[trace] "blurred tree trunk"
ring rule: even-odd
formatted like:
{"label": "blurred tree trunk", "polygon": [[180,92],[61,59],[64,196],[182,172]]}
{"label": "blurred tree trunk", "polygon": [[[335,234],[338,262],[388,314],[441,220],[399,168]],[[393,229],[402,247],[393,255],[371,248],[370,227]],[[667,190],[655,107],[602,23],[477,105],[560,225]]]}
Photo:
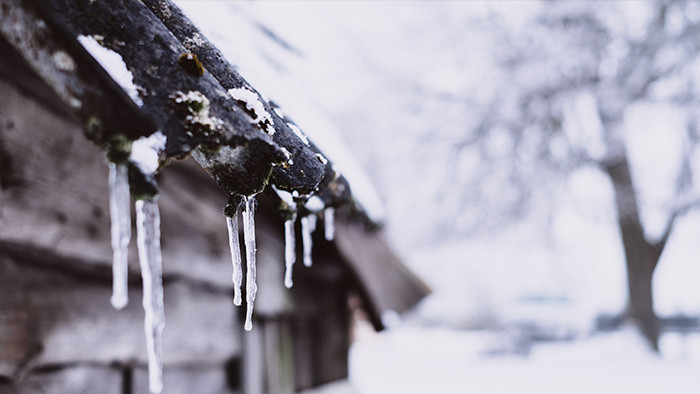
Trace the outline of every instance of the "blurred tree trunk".
{"label": "blurred tree trunk", "polygon": [[645,236],[642,224],[635,190],[631,176],[627,154],[623,153],[614,160],[603,164],[605,170],[612,180],[615,195],[618,218],[618,223],[622,239],[626,261],[628,288],[628,307],[627,314],[638,326],[654,351],[658,351],[659,325],[657,316],[654,310],[652,288],[652,278],[668,235],[664,234],[662,240],[657,243],[650,243]]}

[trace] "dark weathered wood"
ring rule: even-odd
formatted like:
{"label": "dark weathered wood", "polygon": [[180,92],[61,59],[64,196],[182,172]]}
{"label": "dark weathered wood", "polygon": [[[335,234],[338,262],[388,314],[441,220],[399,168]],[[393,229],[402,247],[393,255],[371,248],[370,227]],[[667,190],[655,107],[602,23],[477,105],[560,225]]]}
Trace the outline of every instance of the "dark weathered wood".
{"label": "dark weathered wood", "polygon": [[327,206],[340,206],[351,202],[351,194],[349,184],[338,172],[334,170],[333,165],[312,142],[304,142],[292,131],[290,126],[297,127],[292,120],[279,114],[276,105],[264,99],[234,68],[221,53],[173,3],[168,0],[145,0],[147,5],[188,49],[199,57],[204,65],[219,81],[226,89],[243,87],[256,93],[258,97],[272,117],[276,132],[273,138],[275,142],[284,147],[292,154],[292,164],[274,167],[271,180],[274,185],[281,190],[296,191],[302,195],[314,193],[322,199]]}
{"label": "dark weathered wood", "polygon": [[[321,198],[326,206],[333,207],[348,206],[352,201],[352,195],[350,186],[346,179],[335,169],[332,160],[326,157],[323,153],[313,142],[309,140],[307,147],[315,156],[318,159],[325,163],[322,178],[313,194]],[[290,127],[298,127],[294,121],[286,115],[283,115],[280,122]],[[304,202],[306,197],[302,194],[300,201]],[[272,108],[277,108],[276,103],[271,103]]]}
{"label": "dark weathered wood", "polygon": [[51,88],[46,85],[31,69],[22,56],[4,39],[0,37],[0,78],[7,80],[11,80],[16,87],[41,101],[43,105],[49,108],[62,116],[68,117],[72,116],[70,112],[61,102],[61,100]]}
{"label": "dark weathered wood", "polygon": [[[106,366],[82,365],[77,365],[71,368],[42,371],[31,375],[26,380],[16,387],[18,393],[34,394],[45,393],[87,393],[86,388],[99,388],[99,392],[103,394],[123,394],[126,392],[122,386],[121,374],[119,370]],[[10,394],[15,393],[15,391],[9,391],[2,394]]]}
{"label": "dark weathered wood", "polygon": [[[146,357],[140,286],[131,286],[129,294],[131,302],[124,310],[116,311],[109,304],[111,289],[110,283],[30,264],[21,259],[0,254],[0,280],[3,296],[0,300],[0,374],[19,380],[26,370],[46,365],[81,363],[95,363],[106,365],[116,362],[145,364]],[[168,325],[163,341],[163,355],[166,365],[187,363],[222,364],[240,352],[240,340],[234,333],[241,329],[228,294],[207,292],[187,281],[170,281],[165,286],[165,303]],[[208,333],[205,335],[192,335],[193,332]]]}
{"label": "dark weathered wood", "polygon": [[[39,0],[43,7],[52,8],[46,17],[54,17],[67,26],[73,34],[95,35],[104,36],[103,43],[120,54],[134,76],[134,82],[148,92],[142,96],[145,110],[155,119],[160,129],[168,138],[166,145],[166,157],[177,157],[187,153],[198,144],[204,144],[205,148],[202,153],[213,165],[205,166],[228,194],[251,194],[261,191],[268,179],[272,165],[286,160],[284,154],[268,135],[254,126],[250,114],[235,105],[226,91],[210,73],[197,74],[183,66],[182,57],[189,52],[152,13],[141,2],[130,0],[103,2],[60,0],[47,1]],[[179,93],[196,92],[209,100],[209,114],[205,114],[206,108],[199,110],[191,105],[187,108],[179,108],[173,98]],[[217,125],[190,122],[188,118],[194,110]],[[219,150],[222,143],[237,148],[233,153]]]}
{"label": "dark weathered wood", "polygon": [[[172,394],[232,394],[239,393],[239,391],[234,391],[228,384],[224,369],[219,365],[212,366],[195,364],[193,365],[166,367],[163,372],[163,393]],[[146,394],[150,393],[149,387],[148,372],[147,368],[133,368],[133,381],[129,390],[122,391],[122,394]]]}
{"label": "dark weathered wood", "polygon": [[[2,194],[0,226],[0,239],[54,252],[107,268],[110,264],[111,254],[107,178],[107,170],[104,157],[96,146],[82,136],[79,123],[48,109],[32,97],[22,93],[12,85],[0,79],[0,159],[4,164],[0,169],[0,190]],[[159,200],[161,215],[161,229],[165,275],[177,274],[232,289],[231,278],[221,274],[221,269],[230,267],[226,225],[220,209],[227,200],[212,180],[192,159],[171,164],[168,171],[159,176],[159,184],[163,192]],[[138,269],[136,243],[133,237],[130,249],[130,260],[134,271]]]}
{"label": "dark weathered wood", "polygon": [[[106,148],[112,135],[126,135],[130,140],[156,131],[156,126],[138,107],[73,37],[69,37],[66,32],[46,22],[35,7],[25,2],[17,0],[1,0],[0,5],[0,34],[23,58],[44,81],[60,98],[64,104],[82,123],[87,135],[99,145]],[[115,148],[117,156],[126,152]]]}
{"label": "dark weathered wood", "polygon": [[[314,191],[324,175],[325,166],[316,156],[316,152],[312,151],[290,128],[279,116],[271,105],[238,73],[222,54],[172,2],[165,0],[145,0],[144,2],[150,9],[184,45],[191,52],[197,55],[206,69],[218,80],[225,89],[231,89],[244,88],[255,93],[267,112],[272,116],[273,126],[276,131],[272,138],[276,143],[285,148],[291,153],[292,163],[285,166],[278,166],[273,169],[272,180],[276,187],[290,192],[295,190],[302,194],[307,194]],[[237,102],[238,106],[245,110],[245,103]]]}
{"label": "dark weathered wood", "polygon": [[413,306],[430,292],[429,288],[406,267],[401,262],[378,231],[368,231],[359,223],[345,219],[341,214],[336,220],[336,245],[346,260],[350,269],[356,277],[365,299],[368,304],[367,308],[375,328],[380,329],[384,327],[381,321],[381,313],[392,310],[399,313],[403,312]]}
{"label": "dark weathered wood", "polygon": [[[52,88],[83,123],[89,136],[105,148],[114,160],[124,160],[129,150],[128,142],[141,135],[148,135],[157,128],[167,136],[163,162],[172,157],[180,157],[202,144],[208,148],[201,152],[213,164],[207,167],[228,194],[250,194],[261,191],[267,181],[273,164],[285,161],[287,157],[268,135],[253,127],[250,115],[236,106],[221,85],[210,74],[194,75],[179,60],[188,52],[141,2],[127,0],[109,3],[82,1],[3,0],[2,32],[5,39],[23,55],[28,62]],[[78,35],[98,37],[102,45],[119,54],[133,76],[143,107],[139,108],[110,78],[77,41]],[[209,103],[203,108],[197,103],[176,100],[177,95],[195,91]],[[217,150],[222,144],[241,147],[235,155]],[[42,43],[45,35],[52,38],[53,46]],[[132,124],[142,118],[149,127]],[[61,53],[63,63],[55,61],[55,53]],[[109,105],[110,99],[122,104]],[[112,111],[120,116],[114,121]],[[105,112],[113,117],[101,117]],[[144,189],[145,194],[154,193]]]}
{"label": "dark weathered wood", "polygon": [[307,317],[295,319],[292,328],[294,348],[300,350],[294,352],[295,377],[296,387],[298,391],[314,387],[314,363],[312,350],[314,341],[310,327],[310,319]]}
{"label": "dark weathered wood", "polygon": [[265,319],[259,322],[262,328],[264,339],[265,367],[266,385],[266,392],[272,394],[290,394],[295,392],[294,385],[294,373],[295,367],[293,359],[293,349],[289,327],[283,319],[277,318],[273,319]]}

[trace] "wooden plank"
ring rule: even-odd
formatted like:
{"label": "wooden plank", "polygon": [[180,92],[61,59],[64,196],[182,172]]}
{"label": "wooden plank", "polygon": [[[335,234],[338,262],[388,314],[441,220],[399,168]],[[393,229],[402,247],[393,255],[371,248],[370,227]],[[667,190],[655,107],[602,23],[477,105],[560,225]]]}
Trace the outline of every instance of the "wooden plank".
{"label": "wooden plank", "polygon": [[336,219],[336,245],[356,277],[360,288],[368,305],[370,317],[376,329],[382,329],[381,314],[387,311],[404,312],[430,293],[429,288],[406,267],[391,249],[388,244],[378,231],[369,231],[360,224],[338,215]]}
{"label": "wooden plank", "polygon": [[[0,78],[0,160],[3,164],[0,170],[0,239],[54,251],[61,254],[106,267],[111,264],[110,226],[108,200],[107,173],[104,157],[97,147],[84,138],[76,121],[47,109],[43,104]],[[222,211],[226,198],[206,173],[191,160],[174,164],[158,179],[163,192],[160,199],[162,243],[165,275],[177,274],[232,288],[230,277],[230,261],[225,220]],[[138,271],[135,236],[131,241],[129,256],[132,269]]]}
{"label": "wooden plank", "polygon": [[[223,55],[199,30],[184,14],[178,7],[168,0],[143,0],[150,10],[157,16],[188,50],[196,55],[205,67],[221,84],[226,89],[245,89],[252,92],[263,105],[272,118],[272,125],[276,131],[272,139],[291,153],[292,164],[284,166],[278,166],[273,169],[272,182],[281,189],[291,191],[295,190],[302,194],[313,193],[324,175],[325,170],[333,166],[329,164],[324,164],[315,156],[318,151],[315,147],[306,145],[291,129],[287,122],[281,118],[267,100],[254,89],[236,70]],[[236,104],[245,108],[245,103],[237,101]]]}
{"label": "wooden plank", "polygon": [[[0,33],[59,95],[67,107],[81,120],[88,136],[109,152],[120,150],[119,156],[109,156],[115,161],[124,161],[128,155],[128,142],[141,135],[147,135],[158,129],[167,137],[162,160],[183,156],[199,145],[204,146],[199,151],[204,158],[203,165],[228,193],[250,194],[262,190],[266,183],[273,164],[285,161],[286,155],[270,136],[253,126],[253,120],[247,112],[232,104],[232,98],[210,73],[195,74],[181,58],[189,52],[140,1],[118,0],[109,3],[80,0],[0,0]],[[131,74],[138,93],[135,103],[106,73],[78,41],[79,36],[88,37],[105,51],[118,54]],[[136,183],[135,177],[131,182],[136,191],[148,195],[154,193],[152,181]],[[125,106],[121,118],[112,119],[108,99],[121,103],[121,107],[115,104],[115,110]],[[193,104],[188,101],[177,101],[177,97],[191,94],[196,95],[199,103],[206,101],[208,105]],[[145,119],[142,125],[124,125],[124,119]],[[218,150],[223,144],[238,149]],[[56,62],[56,52],[63,61]]]}
{"label": "wooden plank", "polygon": [[299,394],[357,394],[357,392],[350,382],[346,380],[340,380],[322,386],[300,392]]}
{"label": "wooden plank", "polygon": [[[19,377],[26,369],[39,366],[84,363],[107,365],[113,362],[146,364],[146,349],[143,328],[143,311],[140,301],[142,296],[139,285],[131,286],[129,296],[132,301],[124,310],[116,311],[109,304],[111,281],[85,273],[48,269],[50,261],[40,265],[0,253],[0,286],[3,295],[0,299],[0,375]],[[163,341],[163,358],[166,365],[187,363],[212,364],[223,364],[231,358],[240,354],[241,347],[239,337],[233,334],[240,330],[240,324],[231,305],[229,294],[209,290],[187,281],[165,280],[165,308],[167,312],[167,324]],[[207,335],[191,335],[205,331]]]}
{"label": "wooden plank", "polygon": [[264,341],[264,337],[262,329],[258,324],[254,324],[252,330],[241,334],[243,338],[242,386],[243,392],[247,394],[265,394],[265,364]]}
{"label": "wooden plank", "polygon": [[267,319],[260,323],[263,327],[264,335],[265,357],[266,393],[273,394],[290,394],[295,392],[294,377],[295,366],[293,363],[293,352],[291,344],[291,338],[288,326],[283,319],[278,318],[276,319]]}

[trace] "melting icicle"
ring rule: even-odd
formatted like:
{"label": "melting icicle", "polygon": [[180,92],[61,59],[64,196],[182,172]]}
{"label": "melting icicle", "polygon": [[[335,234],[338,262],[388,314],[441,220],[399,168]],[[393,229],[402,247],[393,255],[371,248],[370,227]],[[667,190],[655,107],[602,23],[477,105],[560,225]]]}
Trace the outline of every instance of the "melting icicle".
{"label": "melting icicle", "polygon": [[315,215],[309,215],[301,218],[302,241],[303,243],[303,259],[305,267],[311,267],[313,263],[311,255],[312,249],[312,234],[316,227],[316,221],[317,219]]}
{"label": "melting icicle", "polygon": [[143,284],[143,305],[145,313],[145,327],[148,356],[149,388],[152,393],[160,393],[163,387],[162,378],[162,354],[161,347],[162,331],[165,325],[163,298],[161,253],[160,246],[160,221],[157,201],[144,201],[138,200],[136,204],[137,224],[137,240]]}
{"label": "melting icicle", "polygon": [[255,227],[254,219],[255,201],[254,196],[244,196],[245,209],[243,213],[244,233],[244,237],[246,249],[247,270],[246,275],[246,301],[247,307],[244,328],[247,332],[252,329],[252,317],[254,302],[257,290],[256,282],[256,250]]}
{"label": "melting icicle", "polygon": [[234,297],[233,301],[236,306],[240,306],[242,303],[242,296],[241,292],[242,276],[241,255],[239,242],[238,219],[237,220],[238,212],[238,208],[234,213],[234,218],[226,217],[229,236],[229,244],[231,252],[233,271],[232,278],[234,286]]}
{"label": "melting icicle", "polygon": [[324,210],[324,227],[325,239],[328,241],[333,241],[335,233],[334,220],[334,208],[329,207]]}
{"label": "melting icicle", "polygon": [[128,302],[128,247],[131,235],[130,198],[128,174],[128,169],[126,165],[110,163],[109,168],[109,188],[110,192],[109,201],[111,220],[111,243],[113,250],[113,293],[111,299],[111,303],[115,309],[119,310],[126,306]]}
{"label": "melting icicle", "polygon": [[290,219],[285,221],[285,268],[286,266],[284,283],[287,288],[291,288],[293,285],[292,272],[293,274],[293,266],[295,262],[296,258],[295,242],[296,242],[294,227],[295,223],[294,219]]}

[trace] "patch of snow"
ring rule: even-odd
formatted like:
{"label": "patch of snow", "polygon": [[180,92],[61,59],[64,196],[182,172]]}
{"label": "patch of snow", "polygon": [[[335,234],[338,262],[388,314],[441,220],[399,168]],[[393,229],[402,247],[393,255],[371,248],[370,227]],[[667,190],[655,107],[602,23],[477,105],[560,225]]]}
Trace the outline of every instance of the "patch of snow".
{"label": "patch of snow", "polygon": [[74,61],[70,55],[64,51],[60,50],[53,53],[52,58],[58,69],[63,71],[70,72],[74,72],[76,69],[76,65]]}
{"label": "patch of snow", "polygon": [[[687,359],[651,355],[635,330],[627,328],[617,332],[601,334],[576,341],[535,344],[529,356],[493,354],[492,349],[501,347],[507,338],[504,333],[448,330],[443,328],[398,327],[378,334],[368,335],[352,345],[350,355],[349,378],[359,394],[400,393],[405,394],[434,393],[454,394],[469,393],[583,394],[596,393],[654,394],[661,393],[692,393],[700,391],[700,376],[696,373],[700,365],[700,347],[691,345],[700,343],[700,334],[689,334],[685,340],[688,347]],[[664,334],[661,343],[677,342],[680,338],[667,338]]]}
{"label": "patch of snow", "polygon": [[309,141],[307,137],[299,127],[293,123],[289,122],[287,124],[294,133],[301,139],[304,144],[309,145]]}
{"label": "patch of snow", "polygon": [[322,164],[326,165],[328,164],[328,160],[327,159],[323,154],[317,153],[316,156]]}
{"label": "patch of snow", "polygon": [[272,117],[266,110],[264,105],[260,100],[257,93],[242,86],[241,88],[229,89],[228,92],[234,99],[245,103],[247,109],[253,112],[255,118],[253,119],[254,123],[261,125],[265,125],[265,129],[269,135],[273,135],[275,133],[274,124]]}
{"label": "patch of snow", "polygon": [[292,156],[290,152],[285,148],[284,147],[280,147],[280,148],[285,156],[285,159],[289,165],[293,164]]}
{"label": "patch of snow", "polygon": [[296,207],[296,203],[292,194],[286,191],[278,189],[273,185],[272,184],[272,188],[275,192],[285,204],[292,208]]}
{"label": "patch of snow", "polygon": [[[223,121],[220,119],[210,115],[210,100],[205,95],[198,91],[189,91],[185,93],[181,91],[177,91],[173,97],[175,103],[180,104],[185,103],[188,107],[189,114],[184,118],[187,122],[204,126],[211,131],[215,131],[223,125]],[[192,105],[193,103],[197,103],[201,105],[199,110],[195,111]],[[193,135],[188,130],[188,135]]]}
{"label": "patch of snow", "polygon": [[317,213],[321,211],[325,208],[325,205],[322,199],[317,196],[313,195],[315,196],[312,196],[306,201],[305,206],[307,209],[315,213]]}
{"label": "patch of snow", "polygon": [[95,36],[78,35],[78,40],[91,55],[123,89],[138,106],[143,106],[143,101],[139,96],[137,87],[134,83],[133,75],[128,69],[121,56],[117,53],[101,45],[96,38],[100,39],[103,37]]}
{"label": "patch of snow", "polygon": [[148,137],[143,137],[133,142],[130,158],[129,160],[135,164],[143,173],[149,175],[155,173],[159,166],[159,155],[164,150],[167,139],[165,135],[161,131],[157,131]]}

